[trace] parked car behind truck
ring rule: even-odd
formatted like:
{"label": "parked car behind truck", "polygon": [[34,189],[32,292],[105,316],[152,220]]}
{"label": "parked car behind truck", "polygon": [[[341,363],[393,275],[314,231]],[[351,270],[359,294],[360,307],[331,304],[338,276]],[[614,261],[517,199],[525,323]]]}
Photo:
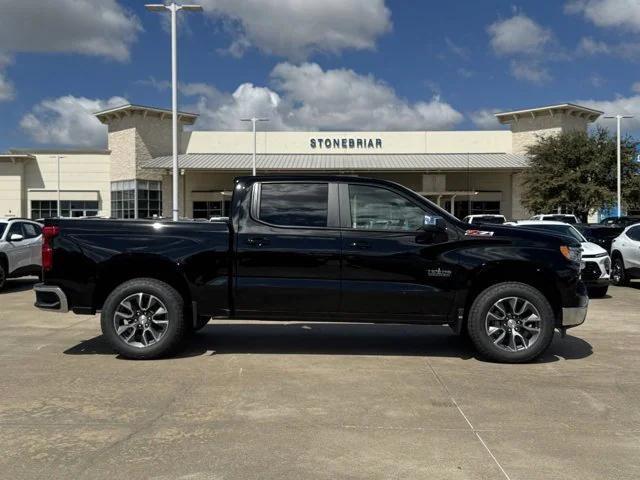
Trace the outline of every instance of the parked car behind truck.
{"label": "parked car behind truck", "polygon": [[4,289],[8,279],[26,276],[41,276],[41,248],[42,238],[41,231],[42,225],[30,220],[15,218],[0,218],[0,290]]}
{"label": "parked car behind truck", "polygon": [[491,360],[522,363],[541,355],[549,345],[556,328],[564,330],[584,322],[588,303],[585,286],[580,280],[581,244],[569,238],[502,226],[470,227],[416,193],[394,183],[357,177],[276,176],[268,177],[241,177],[235,180],[229,222],[160,222],[136,220],[46,220],[43,260],[44,282],[35,287],[36,307],[91,315],[100,310],[102,331],[116,351],[129,358],[155,358],[173,353],[189,332],[202,327],[212,317],[248,319],[448,325],[457,333],[467,332],[478,351]]}

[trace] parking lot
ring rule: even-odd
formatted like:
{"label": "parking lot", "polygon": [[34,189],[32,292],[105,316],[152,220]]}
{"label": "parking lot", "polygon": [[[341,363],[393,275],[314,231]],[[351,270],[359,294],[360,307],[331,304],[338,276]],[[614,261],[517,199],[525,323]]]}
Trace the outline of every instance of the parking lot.
{"label": "parking lot", "polygon": [[284,323],[214,323],[204,328],[179,358],[156,361],[126,361],[115,356],[100,335],[98,318],[38,312],[33,307],[32,281],[14,279],[0,296],[0,477],[16,479],[52,478],[257,479],[397,479],[640,479],[640,284],[627,288],[610,288],[610,298],[592,301],[587,322],[562,340],[557,335],[547,355],[532,365],[501,365],[480,361],[466,344],[442,327]]}

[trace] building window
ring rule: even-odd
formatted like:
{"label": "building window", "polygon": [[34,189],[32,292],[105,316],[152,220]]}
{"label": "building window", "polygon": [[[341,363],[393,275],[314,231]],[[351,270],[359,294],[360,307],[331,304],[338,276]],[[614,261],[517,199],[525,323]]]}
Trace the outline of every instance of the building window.
{"label": "building window", "polygon": [[[74,217],[97,216],[99,208],[99,201],[76,201],[62,200],[60,213],[62,217]],[[58,215],[57,208],[57,201],[53,200],[33,200],[31,203],[31,217],[35,219],[56,217]]]}
{"label": "building window", "polygon": [[31,202],[31,219],[49,218],[57,216],[57,201],[49,201],[45,200],[43,201],[35,200]]}
{"label": "building window", "polygon": [[225,201],[193,201],[193,218],[206,218],[208,219],[212,217],[223,216],[228,216],[230,209],[230,200]]}
{"label": "building window", "polygon": [[125,181],[111,182],[111,215],[115,218],[150,218],[155,215],[160,216],[162,212],[162,199],[161,182],[157,181],[137,180],[129,180]]}

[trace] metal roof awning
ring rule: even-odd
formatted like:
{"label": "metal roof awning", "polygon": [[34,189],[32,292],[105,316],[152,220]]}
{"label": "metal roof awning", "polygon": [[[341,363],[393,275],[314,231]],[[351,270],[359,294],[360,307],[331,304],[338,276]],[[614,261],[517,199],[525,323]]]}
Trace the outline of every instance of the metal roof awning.
{"label": "metal roof awning", "polygon": [[[528,158],[523,155],[496,153],[473,153],[471,154],[259,154],[256,159],[257,169],[266,171],[414,171],[437,170],[441,171],[460,170],[478,170],[523,169],[528,167]],[[184,154],[179,156],[179,168],[187,170],[205,170],[226,171],[251,170],[252,154],[217,154]],[[164,156],[152,159],[145,164],[143,168],[154,169],[170,169],[172,165],[172,156]]]}

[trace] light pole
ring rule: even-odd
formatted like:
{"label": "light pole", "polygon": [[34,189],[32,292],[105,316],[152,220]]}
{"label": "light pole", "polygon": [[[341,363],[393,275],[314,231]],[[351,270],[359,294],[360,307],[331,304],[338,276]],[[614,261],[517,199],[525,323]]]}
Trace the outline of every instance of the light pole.
{"label": "light pole", "polygon": [[177,33],[176,18],[178,10],[195,11],[202,11],[201,5],[181,5],[173,1],[168,4],[148,4],[144,6],[149,10],[156,12],[162,12],[169,11],[171,14],[171,56],[172,78],[172,131],[173,163],[172,194],[173,198],[172,215],[173,221],[178,221],[179,214],[178,191],[178,180],[179,176],[178,167],[178,134],[177,123],[178,119],[177,100]]}
{"label": "light pole", "polygon": [[61,202],[60,175],[61,164],[60,160],[65,157],[60,155],[57,155],[49,157],[57,159],[57,217],[60,218],[61,216]]}
{"label": "light pole", "polygon": [[615,118],[617,125],[617,216],[620,217],[622,213],[621,206],[621,139],[621,120],[624,118],[633,118],[633,116],[627,115],[614,115],[604,116],[603,118],[611,119]]}
{"label": "light pole", "polygon": [[253,138],[253,146],[252,167],[252,175],[256,177],[256,126],[257,122],[266,122],[270,120],[266,118],[261,118],[251,117],[253,118],[241,119],[241,121],[246,122],[252,122]]}

